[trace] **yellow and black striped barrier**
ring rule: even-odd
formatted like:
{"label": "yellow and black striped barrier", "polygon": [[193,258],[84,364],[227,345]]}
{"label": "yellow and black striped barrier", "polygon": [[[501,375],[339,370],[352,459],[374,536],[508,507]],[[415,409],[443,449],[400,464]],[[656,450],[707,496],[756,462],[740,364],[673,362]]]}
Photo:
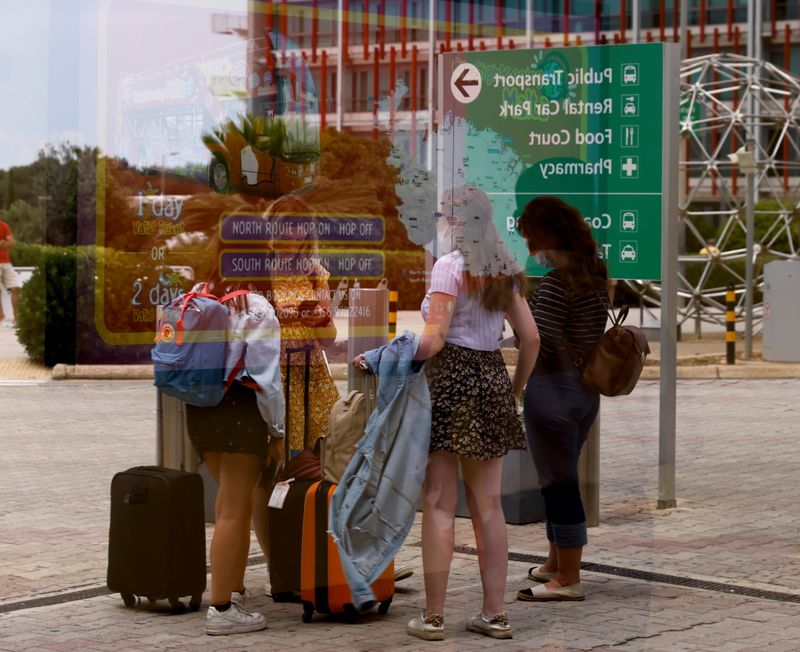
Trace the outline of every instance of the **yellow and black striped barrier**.
{"label": "yellow and black striped barrier", "polygon": [[727,284],[726,299],[726,362],[729,366],[735,364],[735,344],[736,340],[735,323],[735,309],[736,297],[733,283]]}
{"label": "yellow and black striped barrier", "polygon": [[396,290],[389,290],[388,331],[388,338],[390,342],[396,336],[397,332],[398,301],[399,299],[399,292]]}

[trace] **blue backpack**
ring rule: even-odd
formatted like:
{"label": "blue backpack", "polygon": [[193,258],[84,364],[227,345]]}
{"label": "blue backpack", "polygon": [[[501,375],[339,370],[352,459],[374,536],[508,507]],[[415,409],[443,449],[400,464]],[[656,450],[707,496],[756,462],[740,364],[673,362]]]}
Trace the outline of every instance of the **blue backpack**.
{"label": "blue backpack", "polygon": [[197,407],[211,407],[219,404],[238,369],[234,369],[230,379],[225,379],[229,318],[229,313],[225,302],[234,297],[248,292],[244,291],[233,292],[219,299],[208,292],[206,284],[198,291],[189,292],[176,298],[163,309],[151,355],[154,366],[154,385],[164,393]]}

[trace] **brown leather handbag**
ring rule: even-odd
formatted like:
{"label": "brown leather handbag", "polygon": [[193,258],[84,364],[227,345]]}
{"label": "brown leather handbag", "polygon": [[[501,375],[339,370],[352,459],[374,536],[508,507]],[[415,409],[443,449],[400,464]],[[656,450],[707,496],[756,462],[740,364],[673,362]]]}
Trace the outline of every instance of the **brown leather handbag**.
{"label": "brown leather handbag", "polygon": [[[564,336],[565,346],[574,363],[581,371],[581,381],[589,388],[605,396],[617,396],[631,394],[641,374],[646,358],[650,351],[646,336],[640,328],[633,326],[621,326],[629,312],[628,305],[623,305],[615,315],[612,307],[609,315],[612,325],[602,336],[585,360],[577,355],[565,333]],[[605,304],[598,294],[601,303]]]}

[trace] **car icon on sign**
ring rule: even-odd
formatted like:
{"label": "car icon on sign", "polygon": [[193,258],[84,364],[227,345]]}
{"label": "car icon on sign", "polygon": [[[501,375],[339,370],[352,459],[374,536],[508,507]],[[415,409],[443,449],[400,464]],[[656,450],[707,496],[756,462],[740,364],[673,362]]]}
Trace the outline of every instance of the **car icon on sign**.
{"label": "car icon on sign", "polygon": [[635,65],[628,65],[623,68],[623,83],[630,84],[635,84],[637,81],[637,73]]}
{"label": "car icon on sign", "polygon": [[620,255],[620,261],[636,261],[636,251],[634,247],[630,244],[626,244],[621,248]]}
{"label": "car icon on sign", "polygon": [[629,101],[625,103],[623,110],[624,115],[636,115],[636,108],[635,103]]}

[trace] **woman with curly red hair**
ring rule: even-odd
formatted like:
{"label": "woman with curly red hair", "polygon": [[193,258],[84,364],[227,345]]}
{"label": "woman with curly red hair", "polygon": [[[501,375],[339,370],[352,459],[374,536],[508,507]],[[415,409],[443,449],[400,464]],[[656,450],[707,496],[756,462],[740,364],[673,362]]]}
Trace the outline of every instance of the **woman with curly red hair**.
{"label": "woman with curly red hair", "polygon": [[533,601],[558,600],[583,600],[585,596],[580,581],[580,565],[583,547],[587,543],[585,514],[578,485],[578,457],[599,409],[599,394],[583,385],[567,345],[580,357],[585,358],[603,334],[607,317],[607,269],[600,257],[589,227],[576,209],[555,197],[538,197],[527,204],[518,221],[518,229],[539,264],[553,269],[544,276],[529,303],[540,334],[541,348],[534,370],[526,386],[524,404],[526,438],[538,475],[544,501],[549,552],[545,564],[529,569],[528,577],[543,584],[518,591],[518,599]]}

